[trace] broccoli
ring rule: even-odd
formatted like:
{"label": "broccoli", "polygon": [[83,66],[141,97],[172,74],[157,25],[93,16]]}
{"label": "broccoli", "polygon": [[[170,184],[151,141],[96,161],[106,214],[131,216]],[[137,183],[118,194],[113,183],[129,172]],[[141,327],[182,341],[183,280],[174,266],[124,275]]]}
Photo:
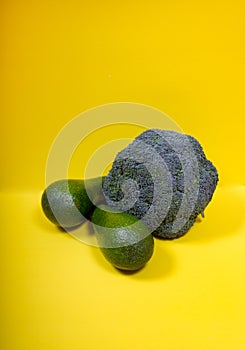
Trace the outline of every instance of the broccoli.
{"label": "broccoli", "polygon": [[204,216],[204,210],[212,198],[215,189],[218,181],[218,173],[213,164],[207,159],[199,142],[192,136],[169,130],[150,129],[140,134],[130,145],[117,154],[111,169],[104,182],[103,189],[107,204],[116,210],[134,215],[148,226],[154,236],[164,239],[173,239],[183,236],[195,222],[198,215]]}

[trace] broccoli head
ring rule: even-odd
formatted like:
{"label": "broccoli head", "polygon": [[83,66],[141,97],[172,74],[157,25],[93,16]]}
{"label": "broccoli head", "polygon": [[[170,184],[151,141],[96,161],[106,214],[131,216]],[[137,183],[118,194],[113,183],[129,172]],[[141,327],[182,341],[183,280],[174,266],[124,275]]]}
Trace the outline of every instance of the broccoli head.
{"label": "broccoli head", "polygon": [[218,174],[216,168],[206,157],[200,144],[194,137],[169,130],[150,129],[142,133],[127,147],[117,154],[110,171],[106,177],[103,186],[103,191],[108,205],[119,211],[123,211],[135,216],[144,222],[149,228],[154,236],[166,239],[178,238],[186,233],[194,223],[199,214],[204,215],[204,210],[212,198],[215,189],[218,181]]}

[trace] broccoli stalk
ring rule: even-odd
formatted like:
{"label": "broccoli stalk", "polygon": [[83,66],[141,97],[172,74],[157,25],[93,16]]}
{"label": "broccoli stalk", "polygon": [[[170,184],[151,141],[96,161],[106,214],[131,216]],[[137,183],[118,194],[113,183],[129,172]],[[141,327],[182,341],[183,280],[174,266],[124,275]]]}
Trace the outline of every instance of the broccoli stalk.
{"label": "broccoli stalk", "polygon": [[131,214],[143,221],[149,228],[154,236],[165,239],[174,239],[184,235],[194,223],[199,214],[204,215],[204,210],[212,198],[215,189],[218,181],[218,174],[216,168],[206,157],[200,144],[194,137],[169,130],[150,129],[141,134],[129,145],[116,156],[111,169],[103,184],[103,191],[108,205],[119,211]]}

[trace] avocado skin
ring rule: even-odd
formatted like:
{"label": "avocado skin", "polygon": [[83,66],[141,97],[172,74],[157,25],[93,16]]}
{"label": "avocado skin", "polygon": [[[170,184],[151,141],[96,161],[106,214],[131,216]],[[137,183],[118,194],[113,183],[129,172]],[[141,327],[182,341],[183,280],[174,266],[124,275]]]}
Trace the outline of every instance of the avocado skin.
{"label": "avocado skin", "polygon": [[93,178],[95,179],[86,180],[86,189],[85,187],[85,181],[77,179],[65,179],[59,180],[49,185],[42,194],[41,205],[44,213],[49,220],[56,225],[66,228],[74,227],[81,224],[86,221],[90,212],[94,206],[88,195],[86,190],[88,185],[92,192],[92,199],[98,202],[102,199],[101,184],[101,178]]}
{"label": "avocado skin", "polygon": [[152,234],[146,238],[135,244],[127,246],[115,248],[100,248],[104,256],[112,265],[121,270],[125,270],[134,271],[138,270],[143,267],[152,256],[154,243]]}
{"label": "avocado skin", "polygon": [[[107,208],[104,204],[95,209],[92,215],[92,222],[93,222],[99,247],[106,260],[110,262],[113,266],[121,270],[135,271],[141,268],[149,261],[153,254],[154,248],[154,240],[147,227],[139,220],[130,214],[124,213],[115,213],[106,211]],[[131,224],[137,224],[132,228]]]}

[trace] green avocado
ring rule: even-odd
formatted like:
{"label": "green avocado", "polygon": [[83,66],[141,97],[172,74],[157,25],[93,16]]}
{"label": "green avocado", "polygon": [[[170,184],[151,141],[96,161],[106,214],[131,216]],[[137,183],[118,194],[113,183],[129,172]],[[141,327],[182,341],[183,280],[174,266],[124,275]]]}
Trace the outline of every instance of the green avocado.
{"label": "green avocado", "polygon": [[121,270],[129,270],[133,271],[141,268],[149,261],[153,254],[154,248],[154,239],[146,225],[141,221],[132,215],[125,213],[120,213],[111,211],[112,209],[104,205],[99,205],[94,211],[91,217],[98,244],[103,255],[112,265]]}
{"label": "green avocado", "polygon": [[86,181],[86,185],[84,180],[72,179],[67,179],[59,180],[49,185],[42,194],[41,203],[43,211],[46,216],[52,223],[65,228],[71,228],[83,223],[87,218],[95,204],[103,202],[102,185],[104,178],[99,177],[87,180]]}

